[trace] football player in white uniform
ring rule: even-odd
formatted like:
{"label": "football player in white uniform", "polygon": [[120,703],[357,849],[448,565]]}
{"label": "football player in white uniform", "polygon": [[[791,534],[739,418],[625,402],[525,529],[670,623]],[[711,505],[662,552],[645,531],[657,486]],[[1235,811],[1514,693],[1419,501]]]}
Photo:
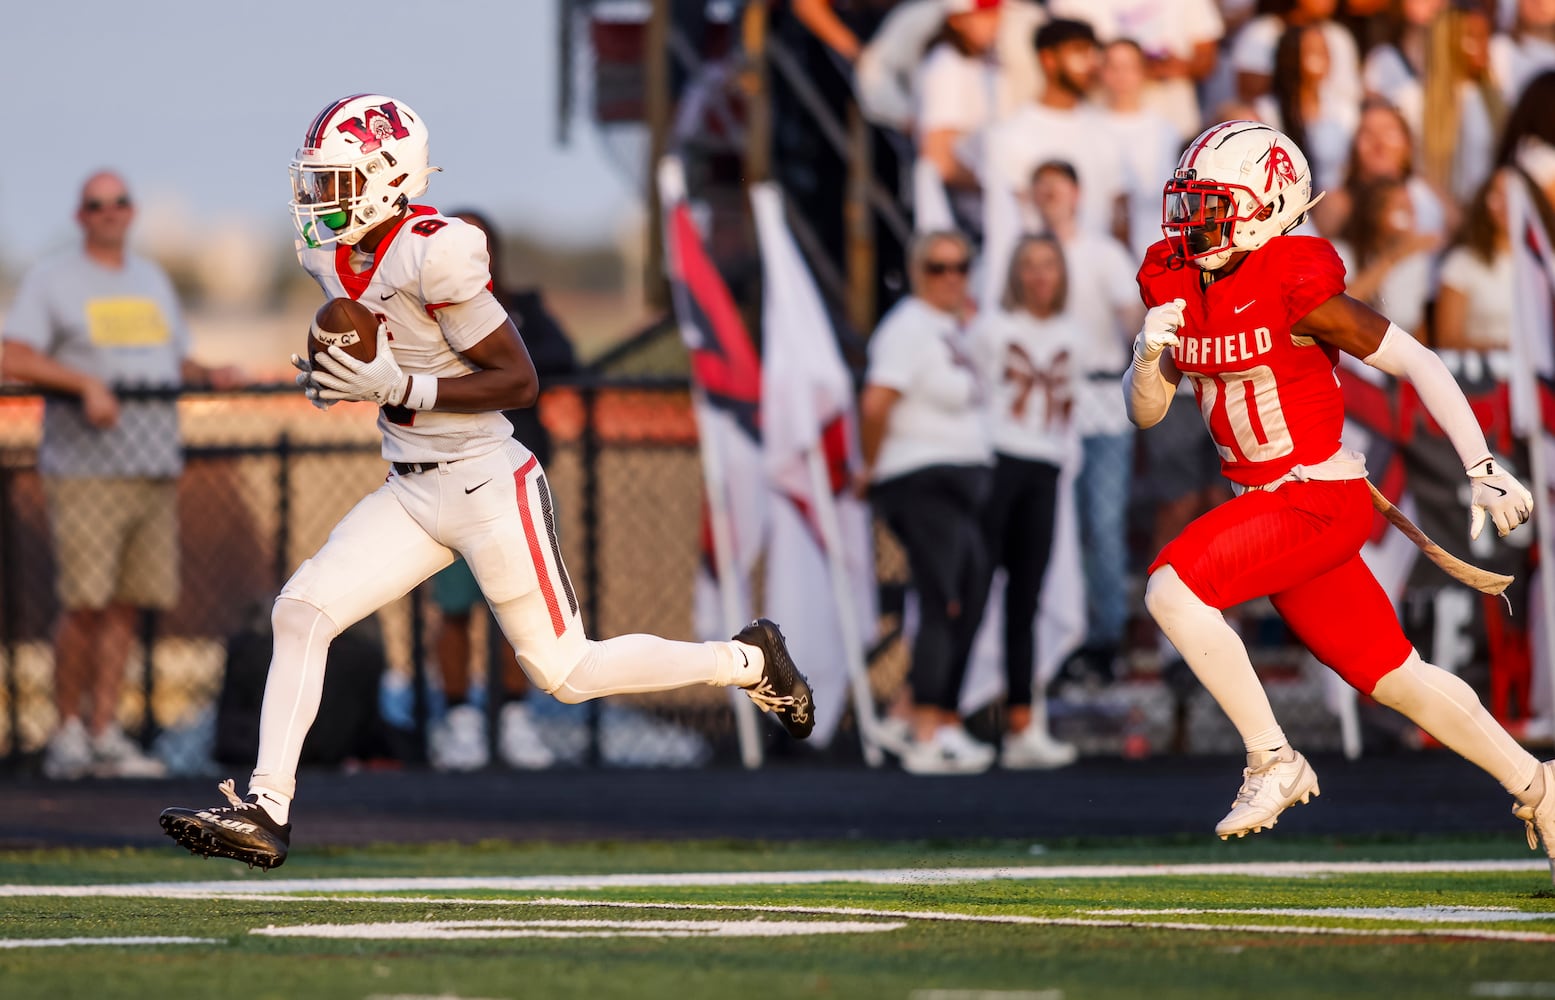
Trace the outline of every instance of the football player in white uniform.
{"label": "football player in white uniform", "polygon": [[301,745],[318,711],[328,646],[339,632],[407,592],[462,554],[532,683],[565,702],[704,684],[742,687],[794,737],[805,738],[813,727],[812,694],[773,622],[758,619],[728,642],[686,643],[638,634],[597,641],[587,639],[556,536],[551,492],[535,457],[514,438],[501,410],[534,405],[539,390],[535,370],[516,329],[491,292],[487,247],[480,229],[410,202],[428,187],[428,132],[419,115],[401,102],[381,95],[357,95],[332,102],[314,119],[291,165],[299,260],[329,296],[356,299],[381,316],[375,359],[362,363],[335,347],[313,359],[291,358],[308,397],[323,408],[347,400],[379,404],[384,456],[393,467],[385,484],[356,505],[285,585],[273,608],[274,646],[262,709],[258,760],[244,798],[229,779],[220,786],[229,804],[206,809],[169,808],[160,816],[164,831],[192,852],[272,868],[284,862],[289,842],[289,813]]}

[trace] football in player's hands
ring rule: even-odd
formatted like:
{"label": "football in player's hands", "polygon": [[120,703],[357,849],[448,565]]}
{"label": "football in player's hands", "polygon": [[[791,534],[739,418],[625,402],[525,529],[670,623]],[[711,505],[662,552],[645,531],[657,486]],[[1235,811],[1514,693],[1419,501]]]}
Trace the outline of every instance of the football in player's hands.
{"label": "football in player's hands", "polygon": [[360,302],[345,297],[328,300],[316,313],[308,337],[306,358],[312,361],[316,354],[326,351],[329,346],[336,346],[352,357],[363,362],[370,362],[375,358],[377,350],[377,334],[380,318]]}

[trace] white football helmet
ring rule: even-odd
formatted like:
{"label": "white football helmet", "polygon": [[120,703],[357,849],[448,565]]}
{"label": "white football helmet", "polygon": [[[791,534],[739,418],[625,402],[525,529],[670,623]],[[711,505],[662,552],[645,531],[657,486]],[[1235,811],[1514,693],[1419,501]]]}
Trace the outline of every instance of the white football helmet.
{"label": "white football helmet", "polygon": [[293,196],[291,206],[298,233],[310,247],[335,242],[351,245],[359,241],[366,232],[405,210],[410,200],[425,192],[429,175],[441,168],[429,166],[428,131],[418,114],[401,102],[382,95],[358,94],[329,103],[314,119],[290,166]]}
{"label": "white football helmet", "polygon": [[1290,138],[1266,124],[1236,119],[1215,125],[1198,136],[1186,149],[1164,191],[1163,231],[1175,250],[1175,257],[1209,271],[1226,265],[1234,252],[1255,250],[1301,224],[1322,195],[1312,196],[1311,170],[1304,154]]}

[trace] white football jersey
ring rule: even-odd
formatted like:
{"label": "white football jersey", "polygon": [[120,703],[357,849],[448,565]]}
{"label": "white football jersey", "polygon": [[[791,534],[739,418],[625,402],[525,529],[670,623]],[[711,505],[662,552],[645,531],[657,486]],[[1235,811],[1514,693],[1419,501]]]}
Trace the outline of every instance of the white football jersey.
{"label": "white football jersey", "polygon": [[[490,334],[492,330],[445,330],[438,317],[443,307],[466,302],[490,288],[489,256],[483,232],[461,220],[444,217],[431,207],[415,206],[380,245],[365,270],[358,272],[351,267],[353,248],[339,243],[314,248],[297,241],[298,260],[328,296],[354,299],[386,319],[394,359],[406,374],[457,378],[477,369],[460,355]],[[422,463],[463,459],[489,453],[512,439],[512,425],[500,412],[464,413],[383,406],[377,423],[383,435],[382,457],[390,461]]]}

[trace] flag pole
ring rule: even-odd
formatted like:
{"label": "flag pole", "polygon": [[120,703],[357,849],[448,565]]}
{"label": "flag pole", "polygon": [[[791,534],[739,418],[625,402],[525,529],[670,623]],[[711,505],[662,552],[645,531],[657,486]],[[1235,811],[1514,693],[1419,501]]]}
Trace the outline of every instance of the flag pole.
{"label": "flag pole", "polygon": [[[708,405],[704,390],[693,376],[691,383],[692,404],[698,428],[698,440],[716,568],[715,579],[719,594],[720,612],[724,634],[731,637],[744,626],[735,578],[739,565],[734,555],[725,477],[720,457],[702,417]],[[735,718],[742,763],[746,769],[758,769],[764,762],[755,706],[740,688],[730,688],[729,693]],[[657,161],[657,190],[666,210],[662,212],[662,237],[668,250],[672,251],[671,208],[686,197],[683,166],[677,156],[665,155]],[[675,254],[664,254],[666,260],[675,260]]]}
{"label": "flag pole", "polygon": [[[734,577],[739,570],[732,541],[725,481],[721,461],[699,421],[699,446],[704,472],[704,484],[717,571],[715,577],[725,634],[732,636],[744,627]],[[730,688],[729,693],[734,712],[742,765],[748,769],[757,769],[763,764],[763,753],[758,730],[758,720],[754,703],[738,688]],[[707,404],[701,386],[693,383],[692,394],[694,411],[700,413]]]}
{"label": "flag pole", "polygon": [[[1535,369],[1541,366],[1530,338],[1549,335],[1549,330],[1530,330],[1527,318],[1514,315],[1527,300],[1514,294],[1513,357],[1510,376],[1514,383],[1514,425],[1520,413],[1528,451],[1532,488],[1539,499],[1532,519],[1539,558],[1538,568],[1543,657],[1547,677],[1549,721],[1555,726],[1555,571],[1555,540],[1551,539],[1550,524],[1555,512],[1551,510],[1542,404]],[[1549,242],[1555,234],[1544,233],[1541,241],[1533,224],[1536,219],[1524,179],[1514,170],[1508,175],[1508,219],[1514,250],[1519,242],[1518,232],[1528,230],[1539,283],[1548,291],[1555,291],[1555,266],[1542,256],[1553,252]],[[1516,406],[1516,398],[1521,396],[1522,406]],[[1530,593],[1530,603],[1536,598]]]}
{"label": "flag pole", "polygon": [[878,725],[858,628],[858,614],[850,584],[851,576],[845,563],[842,536],[835,499],[821,447],[813,446],[806,450],[806,462],[809,472],[816,517],[829,565],[833,596],[836,603],[844,657],[850,680],[850,684],[864,761],[870,768],[883,766],[884,757],[878,738]]}

